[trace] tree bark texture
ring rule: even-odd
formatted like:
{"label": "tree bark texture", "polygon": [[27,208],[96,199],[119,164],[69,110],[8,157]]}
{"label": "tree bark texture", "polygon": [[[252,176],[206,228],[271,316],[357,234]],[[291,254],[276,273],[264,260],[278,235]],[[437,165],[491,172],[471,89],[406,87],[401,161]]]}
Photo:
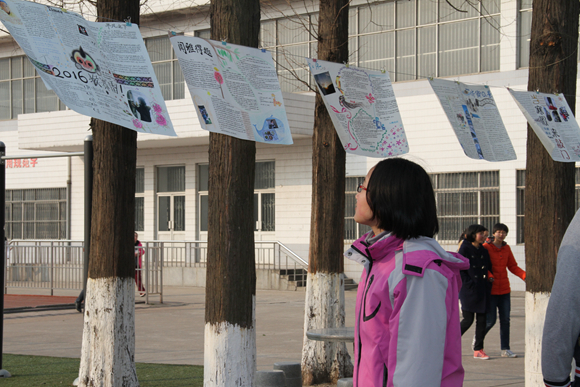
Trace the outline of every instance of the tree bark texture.
{"label": "tree bark texture", "polygon": [[[81,362],[79,377],[80,386],[111,386],[138,387],[134,358],[135,347],[134,292],[134,236],[136,150],[137,132],[93,118],[91,122],[94,152],[93,165],[93,188],[91,234],[91,246],[85,306]],[[139,23],[139,0],[97,0],[97,11],[99,21],[124,20],[130,17],[133,23]]]}
{"label": "tree bark texture", "polygon": [[[321,96],[317,93],[315,101],[315,116],[312,147],[313,151],[312,197],[308,276],[305,306],[305,332],[310,329],[339,327],[344,326],[344,292],[343,275],[345,183],[345,152]],[[302,356],[302,376],[304,385],[332,382],[336,383],[337,379],[352,376],[352,364],[344,343],[313,343],[305,335]],[[348,61],[348,22],[349,2],[345,0],[321,0],[319,6],[318,47],[318,59],[341,63]]]}
{"label": "tree bark texture", "polygon": [[[217,323],[225,321],[245,327],[252,327],[253,299],[256,284],[254,248],[254,222],[253,205],[255,162],[255,142],[243,140],[220,134],[210,133],[209,160],[209,176],[208,261],[206,285],[206,306],[205,319],[206,323]],[[211,0],[211,37],[217,40],[225,39],[231,43],[257,48],[260,25],[260,5],[258,0]]]}
{"label": "tree bark texture", "polygon": [[[575,163],[555,162],[545,149],[533,130],[528,124],[525,188],[525,214],[526,294],[526,324],[525,385],[529,387],[544,386],[541,370],[541,345],[545,314],[556,271],[557,255],[564,233],[574,215],[575,187]],[[533,7],[528,90],[550,93],[563,93],[573,113],[575,109],[575,101],[577,69],[578,26],[580,3],[576,0],[561,1],[543,0],[534,0]]]}
{"label": "tree bark texture", "polygon": [[[525,209],[526,279],[527,290],[533,292],[550,292],[555,274],[557,252],[566,229],[574,215],[575,187],[575,163],[554,162],[531,128],[528,126],[526,165]],[[574,112],[576,87],[579,2],[574,0],[566,1],[534,0],[533,9],[528,90],[552,93],[563,93],[570,107]]]}
{"label": "tree bark texture", "polygon": [[[204,386],[253,386],[256,367],[255,304],[256,274],[255,270],[254,213],[255,142],[214,133],[210,133],[209,158],[209,176],[208,257],[206,283],[204,374]],[[257,48],[260,28],[260,0],[212,0],[210,7],[211,37],[215,40],[225,40],[230,43]]]}

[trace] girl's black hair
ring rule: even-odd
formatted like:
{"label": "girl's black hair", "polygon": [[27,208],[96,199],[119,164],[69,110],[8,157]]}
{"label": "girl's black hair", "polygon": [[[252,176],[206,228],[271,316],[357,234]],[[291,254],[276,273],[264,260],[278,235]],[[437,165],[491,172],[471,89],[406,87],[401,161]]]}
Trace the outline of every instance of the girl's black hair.
{"label": "girl's black hair", "polygon": [[495,234],[496,231],[505,231],[506,233],[506,235],[509,231],[508,226],[502,223],[496,223],[493,227],[492,235]]}
{"label": "girl's black hair", "polygon": [[405,239],[416,238],[420,236],[433,237],[439,230],[435,197],[430,177],[422,167],[415,163],[401,158],[390,158],[379,162],[374,168],[367,186],[367,201],[379,228],[390,231],[399,238]]}
{"label": "girl's black hair", "polygon": [[473,224],[468,227],[465,233],[465,239],[470,242],[474,242],[476,234],[483,231],[488,231],[488,230],[485,226],[478,224]]}

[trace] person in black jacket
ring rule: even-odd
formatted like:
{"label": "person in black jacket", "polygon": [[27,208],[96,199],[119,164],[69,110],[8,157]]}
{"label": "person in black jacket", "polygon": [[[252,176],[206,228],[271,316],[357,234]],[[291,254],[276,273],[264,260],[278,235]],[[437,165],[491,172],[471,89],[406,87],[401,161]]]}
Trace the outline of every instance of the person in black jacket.
{"label": "person in black jacket", "polygon": [[493,279],[490,275],[492,271],[491,262],[488,252],[483,246],[488,230],[482,225],[475,224],[468,227],[465,233],[465,239],[458,252],[470,260],[470,268],[460,272],[463,285],[460,291],[459,296],[461,303],[463,318],[461,322],[461,332],[462,336],[471,326],[475,318],[476,322],[474,350],[474,358],[486,360],[490,357],[483,351],[486,323],[486,314],[490,306],[491,290]]}

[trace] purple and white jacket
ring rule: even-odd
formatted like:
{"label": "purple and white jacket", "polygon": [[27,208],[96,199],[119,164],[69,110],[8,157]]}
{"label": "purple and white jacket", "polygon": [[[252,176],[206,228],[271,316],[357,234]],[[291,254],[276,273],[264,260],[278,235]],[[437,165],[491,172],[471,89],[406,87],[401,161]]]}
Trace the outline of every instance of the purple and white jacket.
{"label": "purple and white jacket", "polygon": [[354,387],[426,387],[430,386],[459,387],[463,385],[464,373],[461,361],[461,339],[458,294],[461,287],[460,271],[469,268],[469,260],[458,254],[445,251],[433,238],[422,237],[404,241],[389,233],[385,233],[371,238],[369,233],[358,239],[346,253],[346,257],[364,265],[357,295],[354,353]]}

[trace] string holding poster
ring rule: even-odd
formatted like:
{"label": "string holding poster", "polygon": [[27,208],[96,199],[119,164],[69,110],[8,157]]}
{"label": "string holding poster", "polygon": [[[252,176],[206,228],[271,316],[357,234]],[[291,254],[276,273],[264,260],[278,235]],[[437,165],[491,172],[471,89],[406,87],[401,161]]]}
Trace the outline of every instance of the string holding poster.
{"label": "string holding poster", "polygon": [[383,72],[358,68],[341,64],[313,59],[307,59],[310,69],[337,133],[346,152],[369,157],[386,157],[404,154],[409,152],[409,147],[389,75]]}
{"label": "string holding poster", "polygon": [[293,144],[279,83],[274,63],[270,53],[264,50],[194,37],[175,36],[170,39],[177,57],[203,129],[243,139],[275,144]]}
{"label": "string holding poster", "polygon": [[468,85],[458,82],[436,79],[430,79],[430,84],[438,98],[444,111],[448,118],[465,154],[472,159],[483,159],[489,161],[504,161],[516,159],[516,154],[500,115],[496,103],[488,86],[484,85]]}
{"label": "string holding poster", "polygon": [[508,89],[511,95],[523,113],[532,128],[554,161],[565,162],[575,162],[580,161],[580,129],[565,98],[562,94],[558,95],[534,92],[520,92]]}
{"label": "string holding poster", "polygon": [[137,25],[125,23],[100,23],[87,21],[78,14],[54,7],[18,0],[1,0],[0,19],[35,67],[48,89],[52,89],[64,104],[76,112],[142,132],[176,136],[173,128],[148,54]]}

